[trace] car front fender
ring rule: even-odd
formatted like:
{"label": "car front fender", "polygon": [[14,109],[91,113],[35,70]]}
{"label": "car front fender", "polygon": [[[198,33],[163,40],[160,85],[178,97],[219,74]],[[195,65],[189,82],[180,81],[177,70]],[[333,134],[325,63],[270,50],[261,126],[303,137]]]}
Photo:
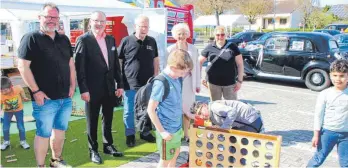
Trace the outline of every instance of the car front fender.
{"label": "car front fender", "polygon": [[322,61],[315,60],[308,62],[303,68],[301,74],[301,79],[305,79],[306,74],[311,70],[314,69],[321,69],[327,71],[329,74],[330,68],[330,63]]}

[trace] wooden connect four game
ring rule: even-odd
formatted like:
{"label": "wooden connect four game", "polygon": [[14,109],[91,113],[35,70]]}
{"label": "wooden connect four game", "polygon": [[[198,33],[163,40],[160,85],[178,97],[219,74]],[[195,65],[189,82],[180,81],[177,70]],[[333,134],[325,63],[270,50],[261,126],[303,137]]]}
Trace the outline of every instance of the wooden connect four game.
{"label": "wooden connect four game", "polygon": [[210,127],[202,127],[194,125],[190,129],[190,142],[189,146],[190,150],[189,153],[190,167],[215,167],[219,168],[232,167],[253,167],[266,168],[279,167],[281,143],[281,136],[274,136],[263,134],[254,133],[235,130],[226,130]]}

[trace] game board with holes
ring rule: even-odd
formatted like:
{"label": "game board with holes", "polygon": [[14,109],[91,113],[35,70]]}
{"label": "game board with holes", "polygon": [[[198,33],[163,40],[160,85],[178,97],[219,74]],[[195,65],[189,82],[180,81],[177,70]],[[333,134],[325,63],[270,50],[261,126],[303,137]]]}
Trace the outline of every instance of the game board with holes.
{"label": "game board with holes", "polygon": [[210,127],[202,127],[194,125],[190,128],[190,142],[189,161],[190,159],[189,167],[216,167],[220,168],[227,167],[263,167],[268,168],[275,167],[279,167],[279,163],[281,146],[281,136],[276,136],[233,130],[227,130]]}

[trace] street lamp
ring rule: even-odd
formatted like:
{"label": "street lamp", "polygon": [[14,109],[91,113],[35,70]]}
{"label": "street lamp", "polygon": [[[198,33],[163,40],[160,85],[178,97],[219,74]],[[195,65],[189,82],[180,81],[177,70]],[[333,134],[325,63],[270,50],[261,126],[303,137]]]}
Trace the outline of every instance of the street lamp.
{"label": "street lamp", "polygon": [[275,27],[276,17],[276,0],[274,0],[274,6],[273,11],[274,15],[273,20],[273,31],[275,31]]}

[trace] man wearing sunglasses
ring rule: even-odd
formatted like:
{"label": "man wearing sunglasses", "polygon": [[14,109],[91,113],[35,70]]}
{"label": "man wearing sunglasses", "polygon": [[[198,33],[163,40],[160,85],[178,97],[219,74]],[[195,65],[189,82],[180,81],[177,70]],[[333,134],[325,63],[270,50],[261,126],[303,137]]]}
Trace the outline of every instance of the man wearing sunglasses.
{"label": "man wearing sunglasses", "polygon": [[215,35],[215,41],[207,45],[201,53],[202,56],[198,57],[201,65],[208,59],[208,65],[206,69],[208,86],[210,93],[210,97],[211,101],[217,100],[221,100],[223,95],[225,100],[237,100],[237,92],[241,87],[243,80],[244,69],[242,56],[236,44],[232,43],[233,44],[227,43],[225,35],[225,27],[221,26],[217,26],[214,31]]}
{"label": "man wearing sunglasses", "polygon": [[68,123],[72,110],[72,102],[71,98],[75,90],[75,69],[70,41],[66,35],[57,33],[59,22],[59,9],[54,3],[45,3],[38,17],[40,22],[40,30],[28,33],[23,36],[18,51],[19,60],[18,61],[18,68],[26,84],[30,89],[30,93],[32,98],[33,112],[33,116],[36,121],[36,135],[34,141],[34,149],[36,161],[38,167],[45,167],[45,158],[47,154],[50,140],[52,154],[50,161],[50,167],[64,167],[68,166],[62,157],[62,152],[64,143],[65,133],[68,127]]}

